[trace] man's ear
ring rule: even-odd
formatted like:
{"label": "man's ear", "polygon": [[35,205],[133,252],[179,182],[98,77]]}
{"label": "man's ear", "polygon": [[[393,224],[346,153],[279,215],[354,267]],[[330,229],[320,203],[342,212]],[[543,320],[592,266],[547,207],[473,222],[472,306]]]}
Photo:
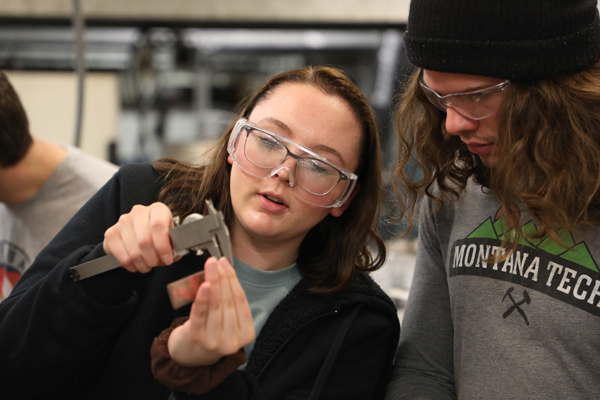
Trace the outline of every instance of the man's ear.
{"label": "man's ear", "polygon": [[330,214],[335,217],[340,217],[348,207],[353,199],[360,189],[360,185],[358,183],[348,198],[345,202],[341,207],[336,207],[331,209]]}

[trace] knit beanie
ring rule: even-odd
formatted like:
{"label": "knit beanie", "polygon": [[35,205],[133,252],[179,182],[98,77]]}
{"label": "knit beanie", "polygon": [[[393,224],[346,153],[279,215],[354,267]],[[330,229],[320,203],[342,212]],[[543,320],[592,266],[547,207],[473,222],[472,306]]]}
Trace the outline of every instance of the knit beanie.
{"label": "knit beanie", "polygon": [[444,72],[459,73],[508,79],[512,81],[527,81],[548,78],[559,74],[576,72],[600,59],[600,20],[596,0],[412,0],[410,4],[407,30],[404,35],[408,59],[416,66],[426,69]]}

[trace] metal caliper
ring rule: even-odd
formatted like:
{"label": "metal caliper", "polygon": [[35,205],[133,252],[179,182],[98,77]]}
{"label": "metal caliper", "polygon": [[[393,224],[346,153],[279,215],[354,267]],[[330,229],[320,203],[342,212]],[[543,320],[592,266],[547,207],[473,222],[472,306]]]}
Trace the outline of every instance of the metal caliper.
{"label": "metal caliper", "polygon": [[[225,257],[233,264],[233,257],[229,231],[225,223],[223,213],[215,209],[211,200],[207,200],[208,214],[204,216],[196,213],[188,215],[180,225],[176,219],[176,226],[170,229],[169,233],[175,256],[185,255],[190,251],[195,251],[199,256],[205,249],[213,256],[218,258]],[[203,281],[203,271],[196,273],[167,285],[167,289],[172,305],[176,309],[193,301],[198,288]],[[121,267],[119,262],[113,255],[107,255],[94,260],[70,268],[71,276],[75,282]]]}

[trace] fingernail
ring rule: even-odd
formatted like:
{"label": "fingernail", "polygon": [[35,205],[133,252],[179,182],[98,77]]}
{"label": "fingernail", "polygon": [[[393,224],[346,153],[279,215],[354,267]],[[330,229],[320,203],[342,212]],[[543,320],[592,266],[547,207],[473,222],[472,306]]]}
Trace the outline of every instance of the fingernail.
{"label": "fingernail", "polygon": [[219,264],[223,269],[227,269],[226,270],[231,268],[230,264],[226,261],[223,261],[227,259],[224,259],[224,258],[220,260]]}
{"label": "fingernail", "polygon": [[172,260],[172,256],[169,254],[164,254],[162,258],[163,262],[168,265],[169,264],[171,264]]}
{"label": "fingernail", "polygon": [[215,272],[216,270],[216,266],[217,266],[216,262],[215,262],[209,258],[206,262],[205,265],[205,269],[210,272]]}

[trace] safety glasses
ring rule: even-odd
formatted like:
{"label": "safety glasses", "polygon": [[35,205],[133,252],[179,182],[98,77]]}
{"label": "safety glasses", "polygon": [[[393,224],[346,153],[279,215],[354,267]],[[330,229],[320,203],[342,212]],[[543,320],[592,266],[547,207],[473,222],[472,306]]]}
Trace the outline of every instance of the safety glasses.
{"label": "safety glasses", "polygon": [[[355,186],[358,178],[356,174],[338,166],[306,147],[274,132],[261,128],[243,118],[238,120],[231,134],[228,144],[228,152],[232,157],[235,163],[246,172],[256,177],[263,178],[273,176],[286,168],[289,174],[289,186],[296,189],[291,192],[298,198],[311,204],[327,208],[340,207],[345,203]],[[293,173],[284,163],[290,156],[296,161]],[[291,151],[290,147],[294,149],[295,153]]]}
{"label": "safety glasses", "polygon": [[497,112],[504,97],[498,95],[510,86],[510,81],[507,80],[494,86],[474,91],[446,95],[442,96],[427,86],[423,80],[423,75],[422,71],[419,80],[426,96],[432,104],[441,110],[447,113],[447,108],[451,107],[464,117],[474,120],[480,120],[489,117]]}

